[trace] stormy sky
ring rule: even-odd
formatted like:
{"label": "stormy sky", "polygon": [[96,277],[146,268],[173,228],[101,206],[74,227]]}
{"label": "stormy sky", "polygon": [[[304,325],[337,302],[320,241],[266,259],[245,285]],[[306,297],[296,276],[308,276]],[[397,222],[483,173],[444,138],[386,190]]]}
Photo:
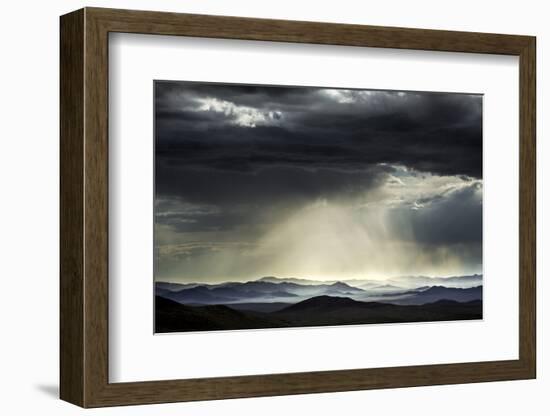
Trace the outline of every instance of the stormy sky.
{"label": "stormy sky", "polygon": [[448,276],[481,272],[482,250],[482,97],[478,95],[439,93],[267,86],[157,81],[155,85],[155,218],[156,280],[183,282],[209,282],[249,280],[265,276],[296,277],[327,280],[362,278],[382,279],[400,275]]}

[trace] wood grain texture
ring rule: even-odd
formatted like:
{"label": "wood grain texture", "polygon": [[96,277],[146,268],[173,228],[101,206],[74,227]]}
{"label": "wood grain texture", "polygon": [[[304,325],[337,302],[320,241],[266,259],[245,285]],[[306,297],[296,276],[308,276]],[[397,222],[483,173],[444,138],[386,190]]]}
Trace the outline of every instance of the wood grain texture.
{"label": "wood grain texture", "polygon": [[84,11],[78,11],[61,19],[60,54],[60,398],[79,405],[84,405],[83,379],[85,372],[83,355],[84,337],[84,321],[83,306],[84,302],[83,273],[84,236],[83,221],[83,200],[84,192],[83,175],[84,169],[83,146],[84,116],[83,112],[84,100],[84,80],[83,76],[84,64]]}
{"label": "wood grain texture", "polygon": [[[341,391],[534,378],[536,373],[535,296],[535,104],[535,38],[523,36],[334,24],[90,8],[86,8],[62,17],[61,22],[61,398],[84,407],[90,407]],[[520,266],[519,274],[520,298],[519,360],[282,374],[128,383],[109,383],[108,378],[108,90],[108,32],[117,32],[357,46],[516,55],[520,57]]]}
{"label": "wood grain texture", "polygon": [[85,252],[84,261],[85,315],[84,330],[86,335],[85,350],[86,375],[85,380],[85,406],[96,401],[108,379],[108,164],[108,33],[99,27],[99,22],[86,13],[85,30],[85,57],[86,65],[84,69],[85,89],[85,110],[84,149],[85,166],[84,181],[85,187],[84,208]]}
{"label": "wood grain texture", "polygon": [[429,50],[499,54],[519,54],[529,41],[529,37],[525,36],[417,29],[296,21],[203,15],[93,8],[85,10],[108,31],[117,32],[200,37],[322,44]]}
{"label": "wood grain texture", "polygon": [[519,145],[520,159],[520,173],[519,190],[520,198],[519,217],[520,252],[519,265],[519,303],[520,307],[519,328],[520,343],[519,350],[520,359],[529,370],[532,378],[536,378],[536,42],[533,37],[520,54],[520,102],[519,106],[520,122],[520,141]]}

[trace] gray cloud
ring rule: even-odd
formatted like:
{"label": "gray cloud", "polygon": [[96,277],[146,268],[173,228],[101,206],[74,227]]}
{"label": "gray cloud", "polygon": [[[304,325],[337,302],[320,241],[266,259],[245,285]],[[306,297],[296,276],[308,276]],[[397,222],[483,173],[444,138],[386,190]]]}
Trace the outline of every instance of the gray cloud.
{"label": "gray cloud", "polygon": [[[481,261],[481,187],[482,167],[481,95],[353,90],[334,90],[314,88],[228,85],[161,81],[155,83],[155,158],[156,218],[158,241],[175,241],[179,244],[196,244],[196,249],[165,255],[165,269],[174,274],[187,272],[208,277],[213,258],[229,270],[228,258],[236,258],[245,251],[247,266],[231,263],[232,274],[258,272],[275,253],[250,254],[248,250],[298,212],[319,203],[335,206],[361,228],[361,215],[372,216],[371,203],[382,204],[391,234],[378,236],[421,251],[425,262],[442,262],[449,257],[449,250],[465,265],[478,267]],[[414,254],[407,255],[400,247],[402,258],[409,258],[404,266],[413,264]],[[454,184],[449,190],[443,187],[445,181]]]}
{"label": "gray cloud", "polygon": [[[270,166],[324,167],[343,170],[363,169],[367,164],[387,163],[404,165],[422,171],[450,175],[466,175],[480,179],[482,170],[481,151],[481,97],[475,95],[427,93],[403,93],[383,91],[370,91],[360,100],[343,103],[323,89],[310,88],[253,87],[224,85],[157,82],[156,87],[156,152],[159,162],[170,165],[184,156],[187,166],[203,166],[206,162],[210,168],[225,170],[256,170]],[[230,111],[201,111],[203,99],[230,103],[232,106],[253,109],[262,114],[278,114],[277,123],[267,123],[250,128],[234,123],[234,114]]]}

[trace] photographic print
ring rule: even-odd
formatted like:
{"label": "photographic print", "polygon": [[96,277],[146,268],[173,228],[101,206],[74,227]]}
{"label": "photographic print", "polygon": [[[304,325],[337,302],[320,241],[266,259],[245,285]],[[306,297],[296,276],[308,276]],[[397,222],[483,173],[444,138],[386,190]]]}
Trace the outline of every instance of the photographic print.
{"label": "photographic print", "polygon": [[171,81],[154,81],[155,153],[154,206],[155,272],[155,333],[470,320],[482,319],[482,101],[480,94],[290,86],[252,85]]}

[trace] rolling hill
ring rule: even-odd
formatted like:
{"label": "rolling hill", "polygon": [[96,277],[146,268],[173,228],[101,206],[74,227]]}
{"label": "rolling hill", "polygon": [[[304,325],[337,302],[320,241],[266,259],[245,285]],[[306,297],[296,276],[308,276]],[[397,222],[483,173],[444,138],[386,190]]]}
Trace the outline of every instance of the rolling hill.
{"label": "rolling hill", "polygon": [[411,322],[482,319],[482,300],[459,302],[449,300],[442,300],[422,305],[399,305],[376,302],[363,302],[344,297],[335,297],[323,295],[311,298],[288,306],[279,304],[271,308],[264,308],[262,312],[257,306],[241,304],[234,308],[228,305],[188,306],[157,296],[155,300],[155,332],[179,332],[271,328],[360,324]]}
{"label": "rolling hill", "polygon": [[257,316],[253,313],[242,312],[223,305],[195,306],[187,306],[161,297],[155,296],[155,333],[178,332],[247,329],[288,326],[288,322],[276,317],[271,317],[264,315]]}
{"label": "rolling hill", "polygon": [[215,285],[195,285],[179,289],[173,284],[169,285],[157,283],[155,289],[155,294],[183,304],[200,305],[244,303],[279,302],[294,303],[315,296],[325,295],[338,296],[366,296],[367,294],[364,290],[341,282],[326,284],[305,285],[283,281],[278,283],[261,280],[242,282],[234,282]]}
{"label": "rolling hill", "polygon": [[387,301],[395,304],[406,305],[419,305],[436,302],[442,300],[450,300],[458,302],[467,302],[482,299],[482,286],[478,286],[470,288],[451,288],[440,286],[433,286],[427,289],[410,291],[400,295],[396,298]]}

